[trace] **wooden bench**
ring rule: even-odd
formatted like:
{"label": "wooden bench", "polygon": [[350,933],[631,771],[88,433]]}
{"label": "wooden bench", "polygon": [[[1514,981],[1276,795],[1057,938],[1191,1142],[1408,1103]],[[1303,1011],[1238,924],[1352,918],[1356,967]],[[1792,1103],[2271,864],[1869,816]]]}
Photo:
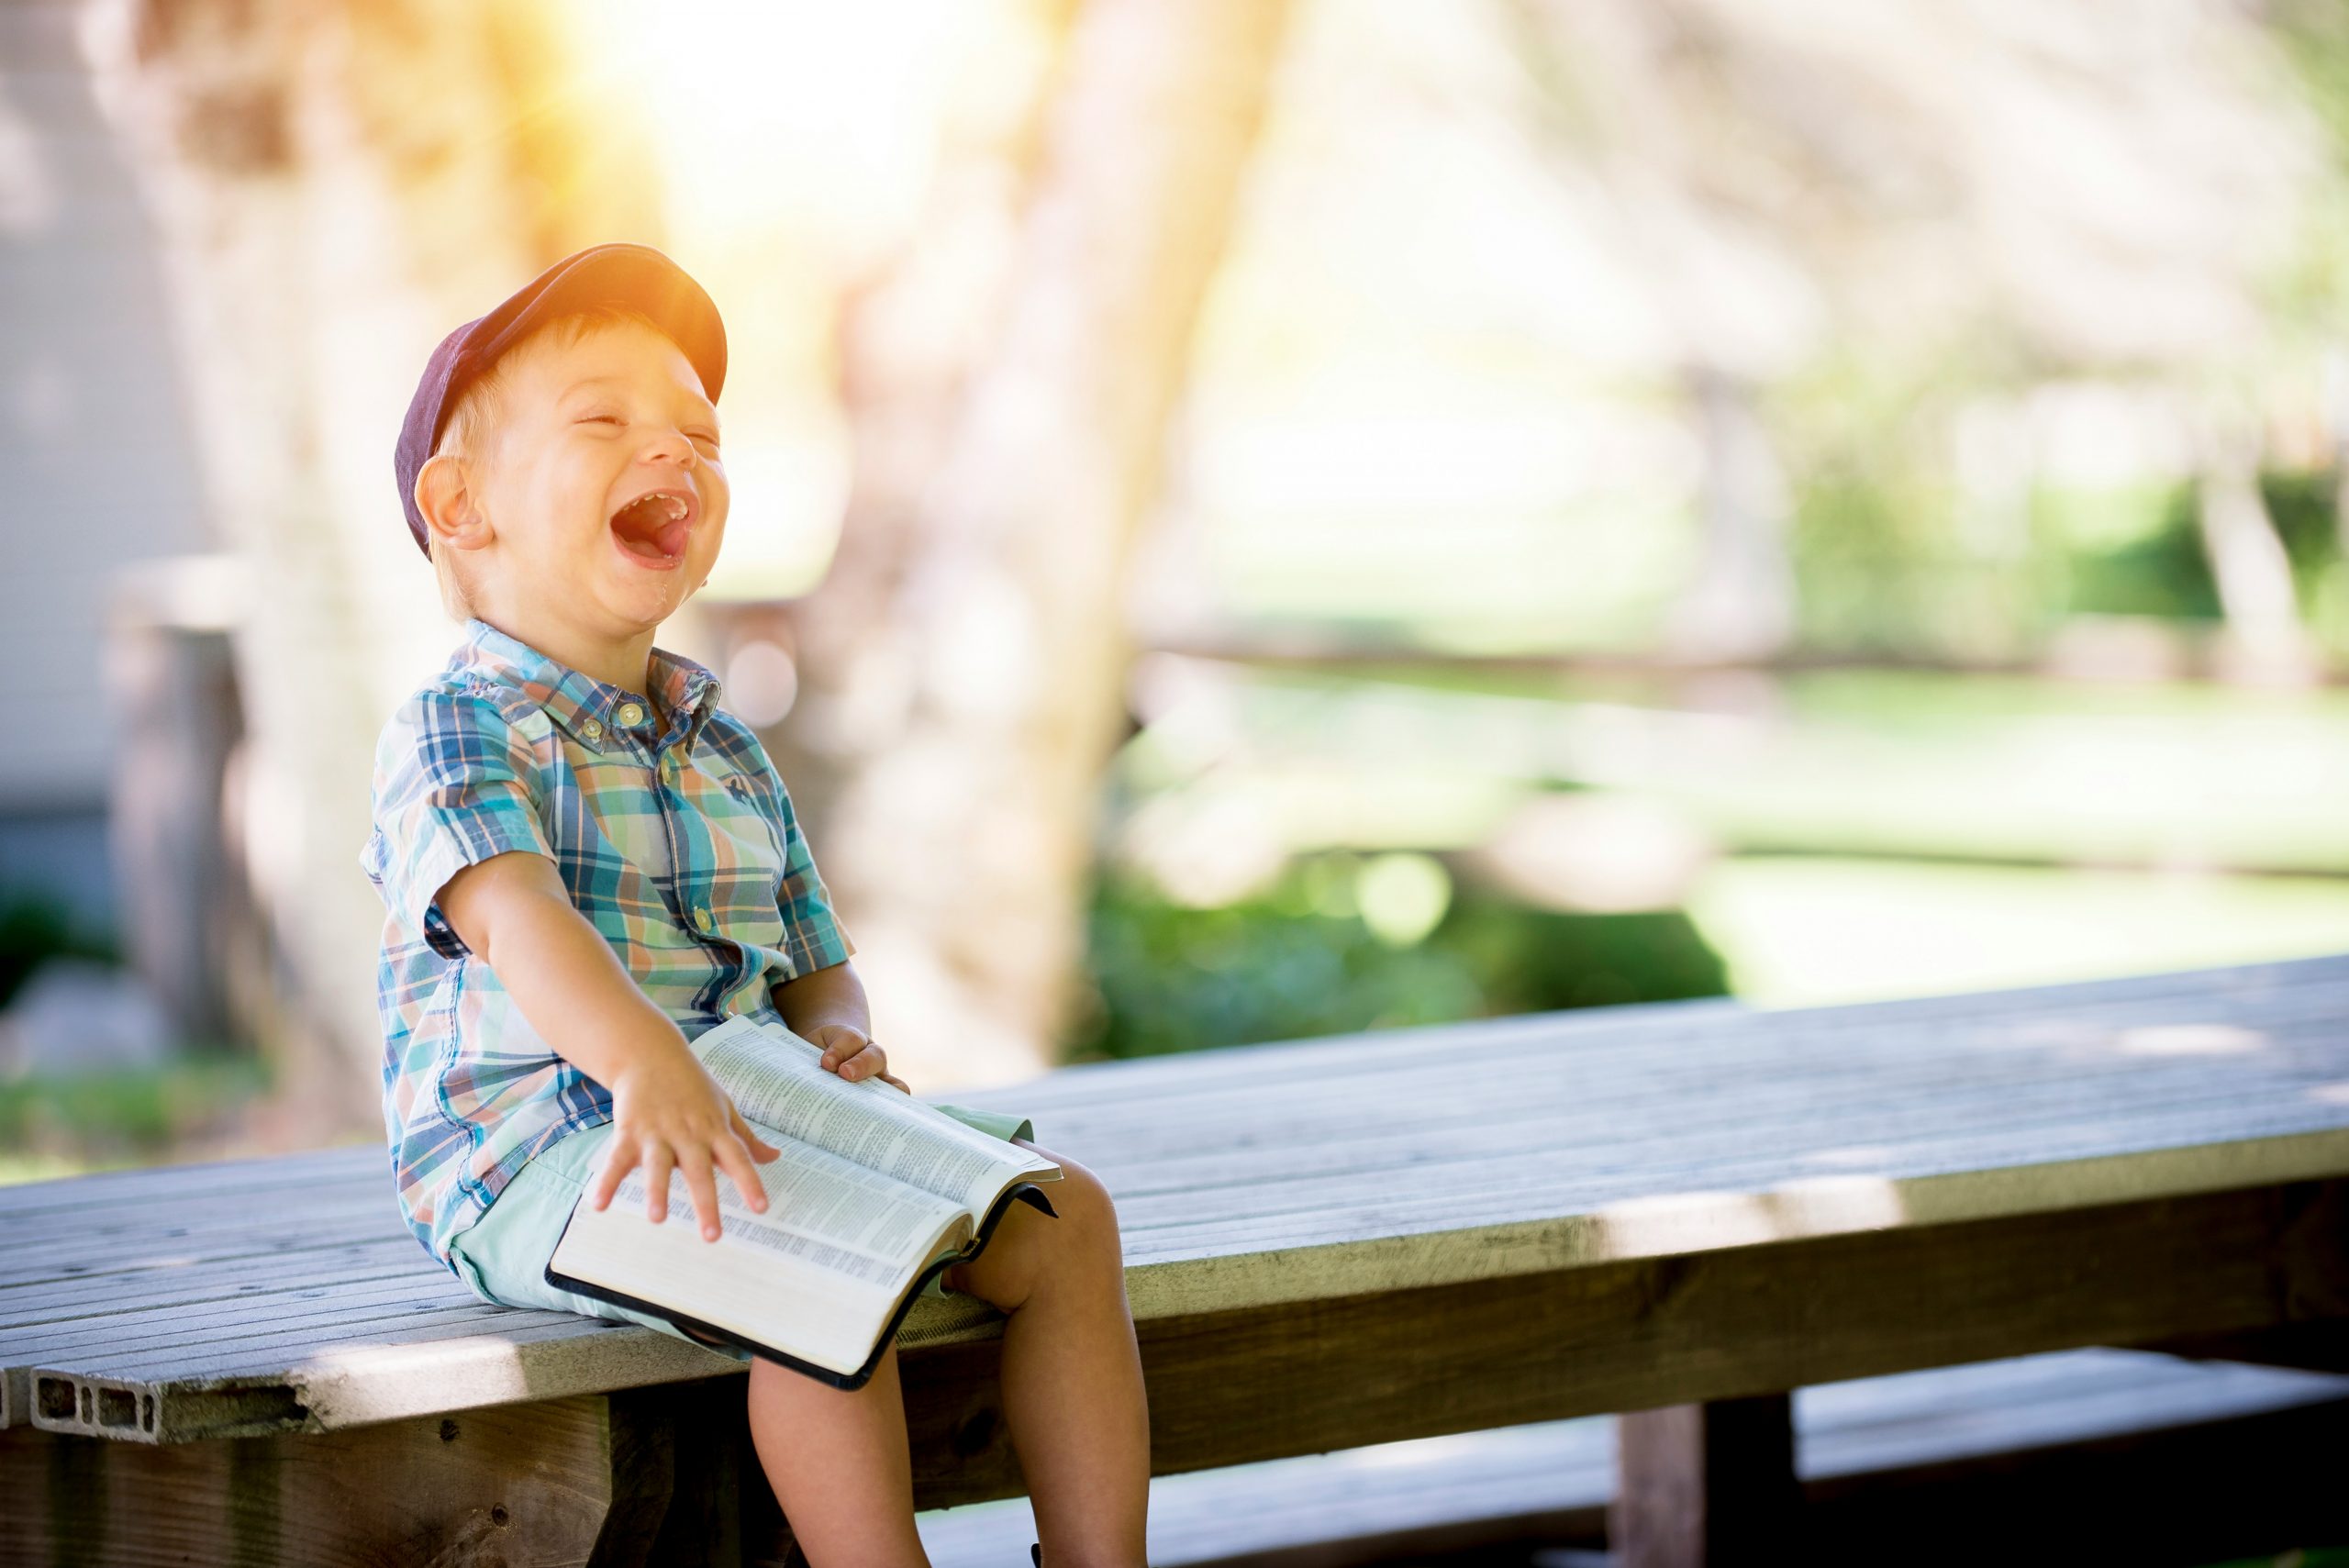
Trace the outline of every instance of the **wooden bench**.
{"label": "wooden bench", "polygon": [[[1630,1562],[1701,1561],[1787,1529],[1796,1505],[1790,1389],[2079,1346],[2146,1346],[2349,1368],[2349,957],[2085,984],[1773,1014],[1722,1001],[1610,1009],[1087,1067],[966,1100],[1032,1111],[1043,1141],[1093,1165],[1119,1195],[1161,1473],[1622,1410],[1616,1541]],[[648,1330],[484,1307],[426,1261],[395,1223],[381,1151],[366,1149],[203,1168],[98,1176],[0,1191],[0,1561],[151,1562],[168,1551],[236,1562],[381,1561],[383,1542],[431,1562],[740,1561],[772,1551],[774,1526],[747,1485],[732,1365]],[[1019,1490],[994,1390],[996,1323],[952,1304],[909,1321],[903,1362],[920,1503],[944,1507]]]}
{"label": "wooden bench", "polygon": [[[2146,1351],[2086,1349],[1820,1385],[1795,1394],[1804,1561],[1996,1562],[2015,1561],[2201,1564],[2349,1539],[2339,1492],[2349,1440],[2349,1376],[2181,1359]],[[1381,1445],[1163,1478],[1152,1487],[1151,1523],[1152,1568],[1349,1568],[1442,1559],[1527,1562],[1535,1548],[1591,1551],[1604,1548],[1617,1481],[1617,1418],[1587,1417]],[[1019,1561],[1034,1533],[1029,1508],[1017,1499],[944,1510],[921,1519],[932,1568],[996,1568]]]}

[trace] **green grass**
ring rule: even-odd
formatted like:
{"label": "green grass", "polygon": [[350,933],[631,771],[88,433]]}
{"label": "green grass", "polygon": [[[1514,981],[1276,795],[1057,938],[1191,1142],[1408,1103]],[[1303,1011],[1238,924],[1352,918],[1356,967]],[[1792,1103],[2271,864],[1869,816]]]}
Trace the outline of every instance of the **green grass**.
{"label": "green grass", "polygon": [[1172,903],[1136,879],[1110,877],[1097,889],[1090,917],[1087,1004],[1065,1045],[1068,1061],[1125,1057],[1574,1007],[1719,995],[1725,984],[1721,962],[1683,915],[1671,911],[1613,915],[1565,915],[1530,910],[1471,887],[1456,891],[1431,928],[1402,939],[1382,935],[1355,904],[1356,867],[1348,856],[1300,862],[1266,893],[1224,907],[1196,909]]}
{"label": "green grass", "polygon": [[1189,733],[1234,732],[1236,742],[1212,760],[1186,756],[1180,712],[1144,731],[1119,760],[1119,778],[1137,797],[1182,791],[1219,794],[1251,815],[1271,814],[1293,851],[1379,847],[1459,848],[1480,840],[1530,791],[1607,788],[1667,806],[1730,849],[2064,862],[2207,864],[2244,871],[2349,873],[2349,821],[2325,781],[2349,778],[2349,691],[2249,693],[2210,687],[2114,686],[1892,672],[1831,672],[1756,684],[1743,694],[1753,711],[1703,712],[1609,684],[1587,693],[1561,683],[1537,696],[1517,677],[1484,688],[1305,673],[1242,673],[1220,698],[1229,714],[1191,724]]}
{"label": "green grass", "polygon": [[158,1066],[115,1072],[30,1076],[0,1084],[0,1184],[48,1179],[93,1170],[170,1160],[191,1141],[219,1134],[270,1085],[265,1065],[250,1056],[215,1052],[182,1058]]}
{"label": "green grass", "polygon": [[1728,959],[1733,993],[1760,1006],[1805,1006],[1998,988],[2349,951],[2349,879],[2222,876],[1788,856],[1746,856],[1720,862],[1703,874],[1687,908],[1698,932]]}

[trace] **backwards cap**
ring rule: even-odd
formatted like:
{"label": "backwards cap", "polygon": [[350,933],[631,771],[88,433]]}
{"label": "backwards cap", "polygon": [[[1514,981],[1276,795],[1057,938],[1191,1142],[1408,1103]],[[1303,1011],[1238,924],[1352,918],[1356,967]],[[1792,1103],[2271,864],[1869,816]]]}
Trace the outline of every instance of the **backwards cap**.
{"label": "backwards cap", "polygon": [[607,243],[581,250],[556,263],[490,312],[450,332],[431,356],[401,426],[394,463],[406,523],[420,550],[430,556],[429,535],[414,499],[416,478],[432,454],[453,407],[466,387],[538,326],[556,317],[600,306],[618,306],[640,312],[662,328],[687,357],[713,404],[719,396],[727,367],[727,346],[723,323],[711,298],[684,270],[657,249],[632,243]]}

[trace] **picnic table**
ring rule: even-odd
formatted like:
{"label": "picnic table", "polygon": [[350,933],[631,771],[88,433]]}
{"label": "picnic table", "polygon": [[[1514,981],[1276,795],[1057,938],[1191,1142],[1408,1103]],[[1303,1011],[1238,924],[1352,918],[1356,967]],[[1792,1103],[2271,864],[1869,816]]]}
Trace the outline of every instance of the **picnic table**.
{"label": "picnic table", "polygon": [[[958,1100],[1030,1111],[1041,1141],[1094,1167],[1118,1198],[1161,1474],[1605,1412],[1623,1412],[1613,1529],[1630,1562],[1715,1562],[1788,1528],[1796,1507],[1789,1392],[1815,1385],[2086,1346],[2140,1346],[2349,1371],[2349,956],[1957,996],[1766,1013],[1724,1000],[1619,1007],[1079,1067]],[[735,1562],[774,1551],[775,1529],[746,1485],[735,1364],[648,1329],[484,1307],[423,1256],[398,1224],[380,1150],[93,1176],[0,1191],[1,1562]],[[961,1301],[923,1305],[900,1340],[919,1503],[937,1507],[1019,1490],[994,1384],[999,1318]]]}

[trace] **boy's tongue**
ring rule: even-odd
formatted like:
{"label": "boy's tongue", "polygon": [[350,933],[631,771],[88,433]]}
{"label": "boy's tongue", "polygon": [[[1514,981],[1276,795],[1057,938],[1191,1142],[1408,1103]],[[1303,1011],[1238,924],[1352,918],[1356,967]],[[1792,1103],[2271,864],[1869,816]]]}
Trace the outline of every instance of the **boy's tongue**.
{"label": "boy's tongue", "polygon": [[684,551],[690,528],[685,518],[672,518],[670,503],[663,498],[647,497],[622,508],[610,518],[610,527],[618,541],[631,553],[650,561],[674,560]]}

